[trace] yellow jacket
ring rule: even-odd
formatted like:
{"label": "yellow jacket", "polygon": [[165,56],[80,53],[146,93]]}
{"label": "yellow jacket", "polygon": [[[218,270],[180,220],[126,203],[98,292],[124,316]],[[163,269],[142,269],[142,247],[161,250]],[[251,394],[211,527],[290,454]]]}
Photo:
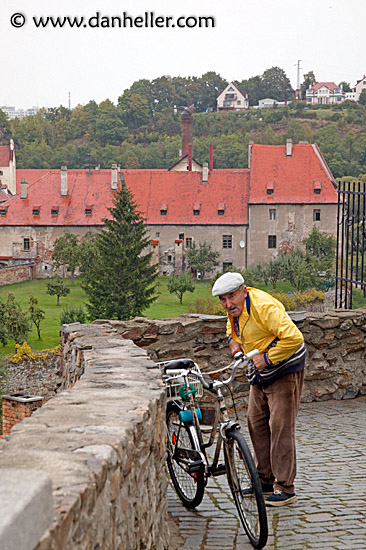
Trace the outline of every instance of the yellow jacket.
{"label": "yellow jacket", "polygon": [[[227,335],[242,344],[245,354],[257,348],[262,353],[266,353],[266,357],[273,363],[284,360],[292,354],[300,347],[304,340],[303,335],[286,313],[283,304],[267,293],[258,289],[248,287],[248,296],[239,319],[240,339],[236,334],[233,317],[229,315],[227,325]],[[277,336],[278,340],[276,344],[268,350],[268,347]],[[249,305],[250,313],[249,315],[247,309]]]}

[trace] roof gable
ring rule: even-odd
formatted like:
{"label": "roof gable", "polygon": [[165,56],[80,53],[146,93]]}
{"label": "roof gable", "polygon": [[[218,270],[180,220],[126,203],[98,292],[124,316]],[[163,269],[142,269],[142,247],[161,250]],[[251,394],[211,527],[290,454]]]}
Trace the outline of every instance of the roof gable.
{"label": "roof gable", "polygon": [[[252,147],[251,160],[250,193],[249,204],[310,204],[337,203],[338,197],[333,181],[333,177],[316,144],[302,144],[292,145],[292,156],[286,156],[286,146],[279,146],[254,144]],[[320,194],[313,191],[321,189]]]}

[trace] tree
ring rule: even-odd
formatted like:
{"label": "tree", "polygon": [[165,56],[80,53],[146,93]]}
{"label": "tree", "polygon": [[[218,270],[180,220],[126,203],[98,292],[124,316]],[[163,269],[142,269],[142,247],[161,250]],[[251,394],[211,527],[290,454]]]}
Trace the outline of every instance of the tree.
{"label": "tree", "polygon": [[59,306],[59,298],[65,296],[70,293],[70,288],[66,287],[64,282],[62,278],[57,275],[55,277],[50,280],[47,284],[47,294],[52,295],[56,295],[57,297],[57,306]]}
{"label": "tree", "polygon": [[210,244],[204,241],[199,243],[198,248],[194,242],[188,250],[187,259],[188,265],[195,271],[200,273],[202,279],[203,279],[207,271],[212,271],[214,267],[218,266],[219,262],[217,260],[221,254],[218,252],[213,250]]}
{"label": "tree", "polygon": [[297,248],[294,251],[280,256],[282,278],[289,281],[296,291],[301,291],[317,285],[317,276],[312,263],[306,257],[305,253],[301,249]]}
{"label": "tree", "polygon": [[194,292],[195,286],[190,273],[184,272],[177,276],[173,276],[169,278],[167,286],[170,293],[176,295],[180,301],[180,305],[182,302],[183,296],[185,292]]}
{"label": "tree", "polygon": [[113,207],[109,209],[112,218],[102,220],[107,227],[97,237],[98,255],[93,261],[94,265],[88,287],[89,304],[87,304],[89,315],[92,319],[101,318],[125,320],[140,314],[156,299],[155,290],[155,281],[157,274],[157,265],[151,265],[151,253],[145,253],[150,241],[144,219],[138,210],[131,191],[124,184],[114,196]]}
{"label": "tree", "polygon": [[16,301],[14,296],[11,292],[7,296],[7,300],[5,306],[6,329],[8,338],[12,339],[18,344],[20,344],[26,340],[31,328],[30,325],[30,321],[26,313],[22,309],[19,302]]}
{"label": "tree", "polygon": [[362,90],[362,91],[359,97],[358,103],[361,105],[366,105],[366,90]]}
{"label": "tree", "polygon": [[281,269],[281,262],[279,258],[275,258],[277,259],[271,259],[264,267],[265,270],[267,275],[268,280],[271,282],[273,289],[276,289],[277,282],[281,279],[282,274]]}
{"label": "tree", "polygon": [[36,327],[37,331],[38,339],[39,341],[41,339],[40,328],[41,321],[45,319],[45,312],[38,305],[38,299],[32,295],[31,294],[29,300],[30,304],[29,308],[30,318],[31,320]]}
{"label": "tree", "polygon": [[6,320],[6,307],[4,303],[0,297],[0,343],[4,346],[6,345],[7,341]]}
{"label": "tree", "polygon": [[309,72],[303,75],[303,82],[300,87],[301,91],[301,99],[305,100],[306,98],[306,90],[316,84],[316,79],[315,75],[313,71],[309,71]]}
{"label": "tree", "polygon": [[351,92],[352,90],[350,83],[346,82],[347,81],[343,81],[339,83],[339,88],[342,88],[344,92]]}
{"label": "tree", "polygon": [[284,70],[278,67],[273,67],[266,70],[262,75],[262,80],[267,97],[269,97],[281,101],[285,101],[289,99],[294,96],[294,91],[288,78]]}
{"label": "tree", "polygon": [[74,280],[74,274],[79,262],[78,238],[77,236],[66,231],[64,235],[60,237],[55,241],[53,253],[52,257],[53,267],[57,269],[62,266],[67,266],[71,273],[71,286],[73,286]]}
{"label": "tree", "polygon": [[324,271],[329,278],[330,273],[334,263],[336,247],[336,239],[331,235],[321,232],[314,226],[311,233],[302,241],[305,245],[307,254],[317,267],[318,272]]}
{"label": "tree", "polygon": [[96,259],[98,255],[97,234],[89,231],[85,235],[82,239],[79,246],[79,265],[80,273],[82,277],[83,281],[82,286],[85,292],[85,296],[87,295],[89,283],[91,279],[93,271],[93,266]]}

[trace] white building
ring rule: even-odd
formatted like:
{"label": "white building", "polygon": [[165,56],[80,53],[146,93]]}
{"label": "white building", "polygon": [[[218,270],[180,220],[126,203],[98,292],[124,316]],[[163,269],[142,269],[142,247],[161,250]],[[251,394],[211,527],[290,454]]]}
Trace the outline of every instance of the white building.
{"label": "white building", "polygon": [[224,111],[228,110],[235,111],[240,111],[245,110],[249,108],[249,104],[248,93],[243,91],[232,81],[220,94],[217,99],[217,111]]}

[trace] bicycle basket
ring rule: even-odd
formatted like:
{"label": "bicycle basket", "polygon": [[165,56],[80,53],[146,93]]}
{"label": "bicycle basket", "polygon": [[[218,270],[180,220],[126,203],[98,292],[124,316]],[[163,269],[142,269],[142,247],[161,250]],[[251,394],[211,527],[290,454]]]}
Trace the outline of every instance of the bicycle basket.
{"label": "bicycle basket", "polygon": [[[184,378],[178,378],[165,384],[166,388],[166,393],[168,401],[169,400],[180,398],[179,394],[179,390],[184,383]],[[188,375],[188,383],[193,385],[193,386],[196,391],[195,397],[203,397],[203,388],[202,384],[196,377],[192,375]],[[165,365],[171,361],[164,361],[162,362],[158,362],[157,364],[161,370],[162,370]],[[202,374],[197,364],[195,362],[193,370],[200,374]]]}

